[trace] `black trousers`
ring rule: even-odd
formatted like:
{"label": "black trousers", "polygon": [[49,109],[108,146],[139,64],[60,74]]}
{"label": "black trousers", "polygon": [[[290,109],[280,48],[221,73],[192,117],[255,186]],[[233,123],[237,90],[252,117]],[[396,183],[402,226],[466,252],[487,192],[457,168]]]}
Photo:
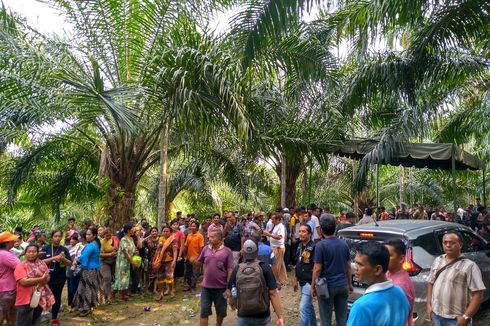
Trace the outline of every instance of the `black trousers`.
{"label": "black trousers", "polygon": [[61,298],[64,285],[64,282],[60,284],[49,284],[49,286],[53,294],[55,299],[55,303],[52,307],[52,320],[57,320],[58,314],[60,310],[61,304]]}
{"label": "black trousers", "polygon": [[185,280],[189,287],[194,290],[196,289],[197,281],[198,278],[200,274],[200,269],[189,262],[185,261]]}
{"label": "black trousers", "polygon": [[290,268],[288,266],[290,260],[291,248],[290,244],[285,244],[285,246],[284,261],[286,268]]}
{"label": "black trousers", "polygon": [[141,268],[136,269],[135,271],[131,265],[130,274],[131,280],[131,284],[130,289],[132,294],[135,294],[139,292],[139,285],[141,277]]}
{"label": "black trousers", "polygon": [[16,321],[16,326],[40,326],[41,324],[41,318],[42,308],[39,306],[35,308],[31,308],[29,304],[25,305],[19,306],[16,307],[17,312]]}

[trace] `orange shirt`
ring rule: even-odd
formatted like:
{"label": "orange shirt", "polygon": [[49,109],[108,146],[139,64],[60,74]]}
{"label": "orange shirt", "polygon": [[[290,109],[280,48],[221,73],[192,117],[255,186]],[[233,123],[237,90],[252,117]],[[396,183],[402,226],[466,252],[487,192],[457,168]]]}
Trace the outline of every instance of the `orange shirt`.
{"label": "orange shirt", "polygon": [[202,249],[204,246],[204,238],[200,232],[196,232],[195,234],[191,233],[188,234],[185,243],[185,247],[187,251],[187,258],[199,257]]}

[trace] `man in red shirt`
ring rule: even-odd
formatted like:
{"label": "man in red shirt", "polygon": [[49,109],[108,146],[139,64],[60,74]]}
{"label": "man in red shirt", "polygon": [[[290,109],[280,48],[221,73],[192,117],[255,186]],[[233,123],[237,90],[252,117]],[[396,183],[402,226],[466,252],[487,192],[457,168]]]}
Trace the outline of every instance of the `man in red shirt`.
{"label": "man in red shirt", "polygon": [[386,210],[385,207],[381,207],[380,210],[381,210],[380,215],[379,214],[378,220],[382,221],[383,220],[389,220],[389,214]]}
{"label": "man in red shirt", "polygon": [[400,287],[405,294],[410,305],[410,309],[406,325],[413,326],[413,309],[415,297],[415,291],[414,286],[407,271],[402,267],[405,261],[406,247],[402,240],[398,239],[393,239],[385,242],[385,245],[389,252],[390,258],[387,272],[386,273],[387,278],[392,280],[393,284]]}

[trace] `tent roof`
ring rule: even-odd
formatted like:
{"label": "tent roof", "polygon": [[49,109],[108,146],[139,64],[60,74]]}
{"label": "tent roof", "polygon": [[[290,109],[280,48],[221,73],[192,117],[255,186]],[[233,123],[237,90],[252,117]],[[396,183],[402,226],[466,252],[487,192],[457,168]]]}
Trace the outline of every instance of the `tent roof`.
{"label": "tent roof", "polygon": [[[444,169],[449,170],[452,168],[451,163],[451,158],[454,152],[455,164],[456,170],[477,170],[482,169],[483,165],[476,157],[465,151],[460,149],[453,144],[439,143],[399,143],[399,154],[388,160],[382,157],[380,158],[378,163],[383,164],[387,164],[396,166],[400,165],[408,167],[426,168],[433,169]],[[371,152],[378,143],[378,141],[369,139],[354,139],[341,142],[337,145],[333,145],[328,151],[337,155],[347,157],[358,160],[361,160],[367,153]]]}

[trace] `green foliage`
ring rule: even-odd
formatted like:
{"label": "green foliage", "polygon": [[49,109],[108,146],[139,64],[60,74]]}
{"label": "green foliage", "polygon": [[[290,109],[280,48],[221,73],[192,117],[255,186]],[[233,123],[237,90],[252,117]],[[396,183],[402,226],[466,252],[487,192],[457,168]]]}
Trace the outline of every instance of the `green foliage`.
{"label": "green foliage", "polygon": [[[278,203],[280,182],[286,182],[297,203],[305,204],[308,186],[313,189],[313,202],[337,211],[350,209],[356,199],[362,207],[374,204],[373,163],[394,157],[401,150],[403,141],[452,142],[476,154],[490,170],[490,114],[489,79],[490,2],[483,0],[450,1],[402,0],[368,1],[252,0],[195,1],[149,0],[141,1],[51,0],[46,2],[59,10],[74,27],[74,39],[43,35],[32,29],[26,21],[2,7],[0,13],[0,184],[1,216],[6,218],[0,228],[21,224],[28,228],[41,221],[47,229],[63,224],[68,216],[106,220],[104,214],[114,214],[122,197],[135,198],[136,217],[155,218],[157,208],[161,130],[165,124],[169,127],[167,210],[195,212],[201,217],[218,210],[272,209]],[[406,169],[405,196],[408,201],[450,206],[452,191],[448,172]],[[344,139],[358,137],[378,139],[379,144],[363,158],[357,173],[353,173],[351,161],[334,157],[325,150]],[[400,180],[399,167],[381,167],[379,184],[382,205],[395,206],[399,199]],[[479,173],[458,173],[457,196],[459,205],[464,206],[482,193]],[[234,11],[230,29],[218,37],[209,31],[209,17],[232,7]],[[314,6],[321,9],[318,16],[306,22],[304,16]],[[306,164],[313,164],[312,185],[306,179]],[[348,44],[346,55],[338,55],[344,44]],[[280,180],[285,165],[287,180]]]}

